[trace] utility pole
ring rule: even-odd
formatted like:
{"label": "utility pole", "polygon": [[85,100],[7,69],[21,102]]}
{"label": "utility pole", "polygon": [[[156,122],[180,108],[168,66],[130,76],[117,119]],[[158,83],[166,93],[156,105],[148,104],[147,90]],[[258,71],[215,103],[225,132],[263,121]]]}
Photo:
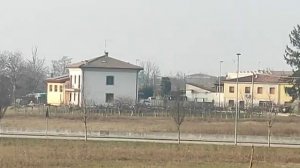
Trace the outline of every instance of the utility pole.
{"label": "utility pole", "polygon": [[[251,107],[252,109],[251,110],[253,111],[254,104],[253,106],[254,98],[254,72],[252,72],[252,83],[251,96]],[[251,113],[252,113],[252,112],[251,111]]]}
{"label": "utility pole", "polygon": [[237,144],[237,133],[238,121],[239,105],[239,87],[238,89],[239,81],[239,56],[242,54],[238,53],[236,54],[237,56],[237,69],[236,88],[237,88],[236,91],[236,107],[235,122],[235,140],[234,142],[236,146]]}
{"label": "utility pole", "polygon": [[221,73],[222,71],[221,70],[222,66],[221,66],[223,62],[224,61],[220,61],[220,66],[219,71],[220,69],[219,76],[219,81],[218,86],[219,84],[218,89],[218,93],[219,101],[218,101],[220,113],[221,111],[221,95],[220,97],[221,91]]}

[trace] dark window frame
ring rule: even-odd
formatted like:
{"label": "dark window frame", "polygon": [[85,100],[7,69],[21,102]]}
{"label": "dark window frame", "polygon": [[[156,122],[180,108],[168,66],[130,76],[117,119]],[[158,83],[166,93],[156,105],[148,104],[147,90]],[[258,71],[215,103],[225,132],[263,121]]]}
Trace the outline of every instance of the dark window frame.
{"label": "dark window frame", "polygon": [[257,94],[263,94],[263,87],[257,87]]}
{"label": "dark window frame", "polygon": [[245,87],[245,93],[250,93],[251,91],[251,87]]}
{"label": "dark window frame", "polygon": [[234,93],[235,88],[233,87],[235,86],[229,86],[229,93]]}
{"label": "dark window frame", "polygon": [[114,94],[112,93],[106,93],[105,96],[105,102],[108,103],[112,103],[114,100]]}
{"label": "dark window frame", "polygon": [[114,85],[114,76],[106,76],[106,85]]}
{"label": "dark window frame", "polygon": [[232,107],[233,107],[235,103],[234,100],[229,100],[228,103],[229,106]]}
{"label": "dark window frame", "polygon": [[270,87],[269,90],[270,95],[271,94],[275,94],[275,87]]}

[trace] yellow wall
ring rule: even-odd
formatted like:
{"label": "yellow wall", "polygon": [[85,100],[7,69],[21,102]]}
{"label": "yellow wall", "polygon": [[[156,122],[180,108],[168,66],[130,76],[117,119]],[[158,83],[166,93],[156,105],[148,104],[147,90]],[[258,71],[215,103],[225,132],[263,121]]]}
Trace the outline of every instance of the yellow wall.
{"label": "yellow wall", "polygon": [[287,94],[289,93],[286,93],[286,88],[290,88],[294,85],[290,84],[279,84],[279,98],[280,104],[284,104],[286,102],[290,102],[292,99],[292,97]]}
{"label": "yellow wall", "polygon": [[[272,101],[276,104],[284,104],[284,102],[290,101],[291,97],[285,93],[285,87],[290,87],[293,85],[287,84],[272,84],[258,83],[254,83],[253,86],[254,86],[253,95],[253,100],[254,104],[258,106],[259,101]],[[229,100],[234,100],[235,103],[236,101],[237,90],[236,87],[236,83],[232,82],[225,82],[224,85],[224,100],[226,105],[228,105]],[[239,101],[245,101],[245,103],[253,101],[251,99],[252,93],[252,83],[239,83]],[[247,94],[250,96],[246,96],[245,89],[245,87],[250,87],[250,93]],[[275,88],[275,92],[274,94],[270,94],[270,90],[271,86]],[[234,87],[234,93],[230,93],[229,90],[230,85]],[[262,87],[262,93],[260,94],[257,93],[257,89],[258,87]]]}
{"label": "yellow wall", "polygon": [[[47,103],[53,105],[61,105],[65,103],[65,90],[64,83],[47,83]],[[50,85],[52,85],[52,91],[50,91]],[[57,87],[57,91],[55,91],[55,84]],[[60,86],[62,86],[62,93],[60,90]]]}

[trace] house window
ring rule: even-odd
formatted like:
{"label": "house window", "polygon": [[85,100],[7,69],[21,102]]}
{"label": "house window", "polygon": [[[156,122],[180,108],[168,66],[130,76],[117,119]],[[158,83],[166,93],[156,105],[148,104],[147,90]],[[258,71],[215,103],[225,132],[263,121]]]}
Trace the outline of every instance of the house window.
{"label": "house window", "polygon": [[230,86],[229,88],[229,92],[232,93],[234,93],[234,86]]}
{"label": "house window", "polygon": [[114,85],[114,76],[106,76],[106,85]]}
{"label": "house window", "polygon": [[53,90],[53,86],[51,85],[49,85],[49,92],[52,92]]}
{"label": "house window", "polygon": [[75,103],[76,98],[76,94],[74,92],[73,95],[73,99]]}
{"label": "house window", "polygon": [[230,107],[233,107],[234,105],[234,100],[229,100],[229,102],[228,102]]}
{"label": "house window", "polygon": [[58,89],[57,85],[54,85],[54,92],[57,92],[58,90]]}
{"label": "house window", "polygon": [[63,87],[64,86],[60,85],[60,92],[63,92]]}
{"label": "house window", "polygon": [[76,74],[74,77],[74,84],[76,84]]}
{"label": "house window", "polygon": [[72,75],[70,75],[70,81],[72,87]]}
{"label": "house window", "polygon": [[250,87],[245,87],[245,93],[250,93]]}
{"label": "house window", "polygon": [[275,94],[275,88],[274,87],[270,87],[269,93],[271,94]]}
{"label": "house window", "polygon": [[113,102],[114,98],[114,94],[112,93],[106,93],[106,103],[110,103]]}
{"label": "house window", "polygon": [[257,94],[262,94],[263,90],[263,88],[262,87],[258,87],[257,90]]}

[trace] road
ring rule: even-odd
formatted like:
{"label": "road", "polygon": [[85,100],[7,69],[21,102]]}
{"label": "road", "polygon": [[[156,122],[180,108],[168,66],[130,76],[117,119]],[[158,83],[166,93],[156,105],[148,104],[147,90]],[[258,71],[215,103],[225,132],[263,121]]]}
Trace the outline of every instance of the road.
{"label": "road", "polygon": [[[84,140],[84,136],[68,135],[48,135],[28,134],[21,133],[19,134],[13,133],[15,134],[1,134],[0,136],[3,138],[20,138],[41,139],[48,139],[67,140]],[[178,143],[176,139],[165,139],[135,138],[114,137],[88,137],[88,140],[93,141],[113,141],[134,142],[140,142],[161,143],[171,143],[173,144]],[[236,145],[232,142],[224,141],[213,141],[193,140],[181,140],[181,143],[186,144],[202,144],[223,145]],[[271,143],[271,147],[293,148],[300,148],[300,144],[287,144],[273,143],[272,145]],[[256,143],[242,142],[237,144],[239,145],[237,146],[253,146],[251,145],[258,147],[266,147],[269,145],[266,143]]]}

